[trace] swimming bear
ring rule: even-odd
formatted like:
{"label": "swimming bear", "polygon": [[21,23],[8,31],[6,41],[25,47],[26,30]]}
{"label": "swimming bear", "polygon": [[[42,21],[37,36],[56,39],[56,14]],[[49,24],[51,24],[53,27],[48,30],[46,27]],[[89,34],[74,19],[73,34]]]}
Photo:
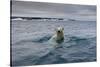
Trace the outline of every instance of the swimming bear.
{"label": "swimming bear", "polygon": [[51,43],[56,45],[62,43],[64,40],[64,28],[63,27],[59,27],[55,29],[55,33],[50,39]]}

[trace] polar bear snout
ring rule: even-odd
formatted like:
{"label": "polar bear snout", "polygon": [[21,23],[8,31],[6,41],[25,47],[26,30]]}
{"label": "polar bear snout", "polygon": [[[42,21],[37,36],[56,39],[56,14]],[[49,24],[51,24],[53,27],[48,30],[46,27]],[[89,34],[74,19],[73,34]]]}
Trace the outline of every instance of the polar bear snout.
{"label": "polar bear snout", "polygon": [[56,32],[61,33],[61,31],[59,30]]}

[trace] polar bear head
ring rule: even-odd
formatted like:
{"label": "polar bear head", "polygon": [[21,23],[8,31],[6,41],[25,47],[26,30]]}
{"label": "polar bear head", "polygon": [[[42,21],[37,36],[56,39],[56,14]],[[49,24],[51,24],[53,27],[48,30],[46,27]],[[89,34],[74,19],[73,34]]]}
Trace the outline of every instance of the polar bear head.
{"label": "polar bear head", "polygon": [[57,35],[63,35],[64,28],[63,27],[59,27],[55,29]]}

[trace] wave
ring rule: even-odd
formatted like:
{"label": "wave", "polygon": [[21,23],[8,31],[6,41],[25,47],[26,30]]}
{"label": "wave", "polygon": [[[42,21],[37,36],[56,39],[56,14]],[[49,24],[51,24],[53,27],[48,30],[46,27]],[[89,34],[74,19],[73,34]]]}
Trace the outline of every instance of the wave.
{"label": "wave", "polygon": [[39,38],[31,39],[22,40],[16,43],[14,43],[14,47],[12,44],[13,48],[12,46],[12,51],[13,49],[12,56],[13,54],[12,59],[13,57],[12,62],[13,60],[12,65],[17,66],[32,65],[45,64],[49,64],[64,63],[77,62],[92,61],[96,61],[96,37],[88,37],[90,38],[86,37],[86,39],[84,36],[84,38],[76,36],[69,35],[65,35],[65,39],[63,43],[58,45],[58,47],[56,48],[52,47],[52,45],[51,45],[47,42],[51,37],[51,35],[45,35],[47,36],[43,36]]}

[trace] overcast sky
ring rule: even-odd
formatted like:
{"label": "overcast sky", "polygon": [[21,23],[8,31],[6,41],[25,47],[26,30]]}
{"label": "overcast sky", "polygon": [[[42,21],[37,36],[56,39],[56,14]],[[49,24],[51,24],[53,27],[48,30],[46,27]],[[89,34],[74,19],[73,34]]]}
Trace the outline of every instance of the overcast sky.
{"label": "overcast sky", "polygon": [[57,18],[61,17],[59,18],[72,18],[77,19],[92,20],[96,20],[96,6],[90,5],[78,5],[66,4],[48,3],[36,2],[32,2],[18,1],[13,1],[12,4],[12,16],[22,16],[37,17],[46,17]]}

